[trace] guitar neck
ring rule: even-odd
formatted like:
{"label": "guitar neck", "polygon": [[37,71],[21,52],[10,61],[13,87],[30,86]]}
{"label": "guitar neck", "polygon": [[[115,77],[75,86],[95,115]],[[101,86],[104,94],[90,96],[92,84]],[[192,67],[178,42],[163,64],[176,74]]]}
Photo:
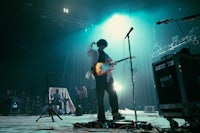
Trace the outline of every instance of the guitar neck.
{"label": "guitar neck", "polygon": [[[125,60],[134,58],[136,57],[129,57],[122,59],[115,62],[116,63],[118,63]],[[113,65],[115,63],[108,63],[109,65]]]}
{"label": "guitar neck", "polygon": [[116,61],[116,63],[118,63],[125,60],[129,59],[131,57],[129,57]]}
{"label": "guitar neck", "polygon": [[115,68],[111,65],[116,65],[114,64],[128,59],[132,59],[134,57],[128,57],[117,61],[114,63],[104,62],[106,63],[100,62],[99,62],[94,66],[94,70],[97,75],[100,76],[108,72],[109,71],[113,70]]}

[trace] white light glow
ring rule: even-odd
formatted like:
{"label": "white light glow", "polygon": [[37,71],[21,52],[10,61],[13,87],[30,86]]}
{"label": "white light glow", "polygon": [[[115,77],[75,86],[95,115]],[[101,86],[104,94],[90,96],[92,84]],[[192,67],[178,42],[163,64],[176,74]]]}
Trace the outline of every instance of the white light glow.
{"label": "white light glow", "polygon": [[107,20],[103,26],[103,30],[105,34],[106,33],[107,35],[112,37],[113,39],[113,37],[117,39],[119,39],[120,38],[121,40],[127,31],[131,26],[131,22],[129,17],[125,15],[116,14],[115,13],[112,17]]}
{"label": "white light glow", "polygon": [[121,91],[122,89],[122,85],[119,83],[115,81],[114,83],[114,87],[117,92]]}
{"label": "white light glow", "polygon": [[63,12],[65,13],[69,13],[69,9],[67,8],[63,8]]}

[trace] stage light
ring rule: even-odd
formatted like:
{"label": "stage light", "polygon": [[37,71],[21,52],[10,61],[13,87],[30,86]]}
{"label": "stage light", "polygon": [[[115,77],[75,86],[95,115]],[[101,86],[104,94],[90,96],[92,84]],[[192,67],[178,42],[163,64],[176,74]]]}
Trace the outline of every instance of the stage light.
{"label": "stage light", "polygon": [[117,92],[121,91],[122,89],[122,85],[119,83],[115,81],[114,83],[114,87]]}
{"label": "stage light", "polygon": [[87,32],[88,30],[87,26],[84,31]]}
{"label": "stage light", "polygon": [[67,8],[63,8],[63,12],[65,13],[69,13],[69,9]]}
{"label": "stage light", "polygon": [[124,36],[127,31],[131,26],[131,22],[130,18],[126,15],[122,14],[115,14],[111,16],[112,17],[105,21],[105,23],[103,25],[103,29],[104,33],[105,33],[112,38],[119,39],[120,39],[124,38]]}

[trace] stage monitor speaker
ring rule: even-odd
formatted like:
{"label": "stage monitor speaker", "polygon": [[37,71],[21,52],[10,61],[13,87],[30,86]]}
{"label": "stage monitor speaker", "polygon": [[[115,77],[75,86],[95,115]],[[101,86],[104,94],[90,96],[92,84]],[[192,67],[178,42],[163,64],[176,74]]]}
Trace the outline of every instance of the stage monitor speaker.
{"label": "stage monitor speaker", "polygon": [[[161,114],[165,116],[176,117],[189,117],[196,116],[199,112],[199,117],[200,115],[200,98],[199,94],[200,88],[200,58],[199,56],[195,56],[180,54],[173,54],[175,55],[170,55],[165,57],[158,61],[152,64],[155,83],[158,96],[160,114]],[[191,110],[193,110],[193,108],[198,109],[197,113],[193,114],[192,114]]]}

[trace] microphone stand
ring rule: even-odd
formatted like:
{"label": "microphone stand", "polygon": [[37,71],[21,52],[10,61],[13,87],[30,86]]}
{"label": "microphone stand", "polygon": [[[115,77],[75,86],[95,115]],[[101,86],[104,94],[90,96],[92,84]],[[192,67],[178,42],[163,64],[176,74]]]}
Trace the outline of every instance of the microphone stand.
{"label": "microphone stand", "polygon": [[135,115],[135,120],[137,123],[137,113],[136,108],[135,95],[135,91],[133,77],[133,69],[132,60],[131,56],[132,58],[131,52],[130,43],[129,34],[127,34],[128,40],[129,52],[130,60],[131,74],[132,85],[133,93],[133,104]]}
{"label": "microphone stand", "polygon": [[188,20],[192,20],[195,19],[195,18],[200,16],[200,14],[194,14],[196,15],[188,16],[183,18],[177,19],[167,19],[164,21],[160,21],[156,23],[159,24],[164,24],[162,23],[167,24],[170,22],[176,22],[176,24],[178,27],[178,28],[180,31],[182,35],[186,41],[186,44],[188,48],[192,51],[193,54],[194,52],[194,51],[192,47],[190,46],[188,42],[189,42],[189,38],[187,38],[187,37],[183,31],[183,30],[178,22],[180,20],[184,21]]}
{"label": "microphone stand", "polygon": [[55,114],[61,121],[62,119],[57,112],[55,112],[52,106],[49,101],[49,91],[48,93],[49,89],[48,91],[49,87],[49,77],[51,74],[55,74],[53,73],[49,73],[48,75],[47,73],[46,81],[47,79],[46,83],[47,81],[47,88],[48,96],[47,94],[48,98],[47,101],[48,99],[48,107],[36,120],[37,123],[41,117],[42,119],[43,115],[46,115],[44,114],[48,112],[49,116],[52,118],[52,122],[55,122],[54,119],[53,115]]}

